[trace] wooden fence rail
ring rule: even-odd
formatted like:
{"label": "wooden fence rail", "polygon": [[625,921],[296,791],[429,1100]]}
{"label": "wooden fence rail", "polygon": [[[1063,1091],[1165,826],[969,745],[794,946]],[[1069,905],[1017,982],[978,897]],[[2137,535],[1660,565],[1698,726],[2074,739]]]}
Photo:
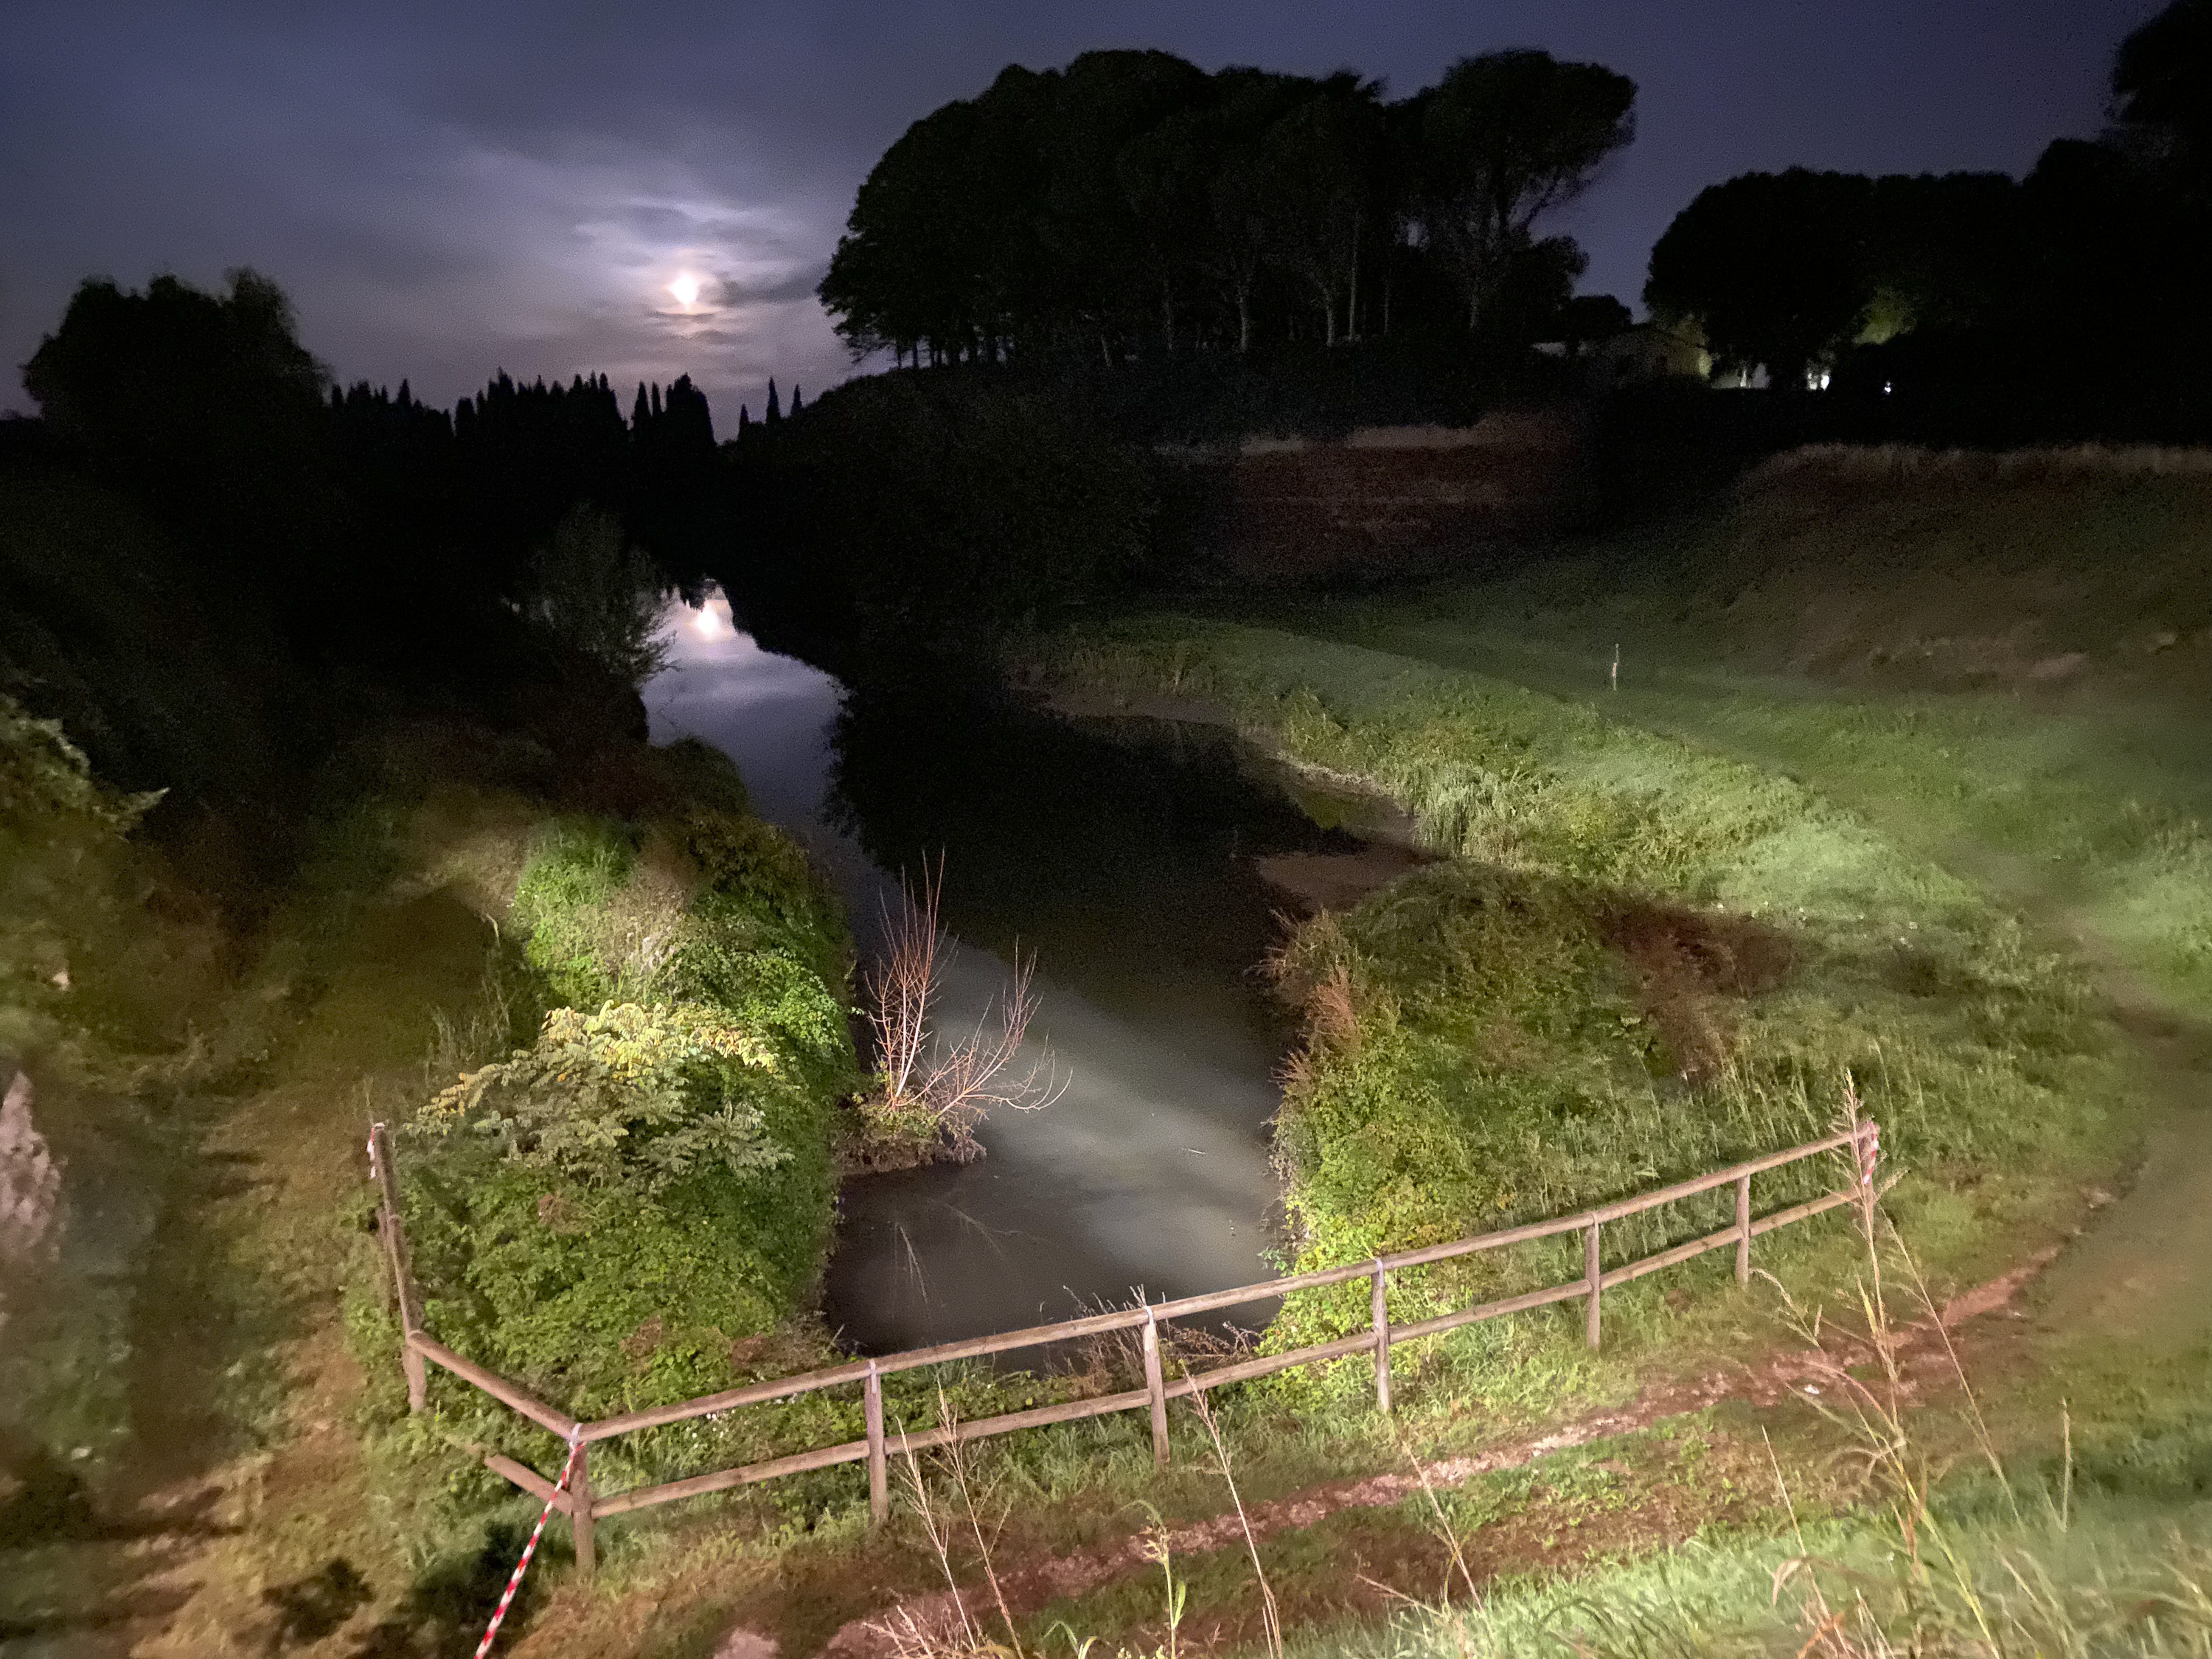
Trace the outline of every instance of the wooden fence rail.
{"label": "wooden fence rail", "polygon": [[[553,1502],[572,1518],[579,1571],[591,1575],[596,1519],[848,1462],[867,1463],[872,1519],[888,1517],[888,1458],[939,1446],[1127,1411],[1148,1410],[1156,1464],[1168,1465],[1167,1401],[1291,1368],[1361,1354],[1373,1358],[1377,1410],[1390,1412],[1392,1346],[1554,1303],[1583,1299],[1587,1345],[1600,1346],[1602,1292],[1712,1250],[1735,1245],[1737,1283],[1748,1283],[1753,1237],[1848,1204],[1860,1204],[1870,1219],[1879,1127],[1868,1120],[1844,1131],[1674,1184],[1563,1217],[1273,1280],[860,1360],[593,1421],[580,1422],[434,1340],[423,1327],[420,1294],[411,1278],[389,1134],[381,1122],[370,1129],[371,1172],[381,1188],[379,1221],[403,1332],[402,1358],[411,1411],[426,1408],[426,1362],[436,1364],[557,1436],[580,1440],[571,1491],[556,1495],[554,1481],[503,1455],[483,1454],[484,1464],[517,1486]],[[913,1431],[889,1431],[884,1425],[882,1380],[890,1374],[1127,1329],[1140,1332],[1145,1388]],[[866,1438],[603,1497],[593,1495],[587,1467],[592,1442],[853,1383],[862,1387]],[[1360,1279],[1370,1281],[1370,1326],[1343,1338],[1283,1353],[1254,1357],[1169,1380],[1163,1372],[1160,1327],[1167,1322]],[[1583,1234],[1583,1272],[1573,1280],[1416,1322],[1392,1322],[1386,1304],[1389,1276],[1415,1267],[1572,1232]],[[1601,1231],[1606,1224],[1734,1184],[1735,1220],[1726,1228],[1609,1270],[1601,1267]],[[1753,1217],[1750,1185],[1754,1176],[1848,1146],[1855,1151],[1850,1186],[1763,1217]]]}

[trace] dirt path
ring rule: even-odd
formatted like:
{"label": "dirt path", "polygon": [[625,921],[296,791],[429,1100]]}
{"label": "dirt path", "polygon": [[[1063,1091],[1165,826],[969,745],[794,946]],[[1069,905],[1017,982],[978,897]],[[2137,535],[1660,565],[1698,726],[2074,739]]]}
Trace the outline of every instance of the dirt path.
{"label": "dirt path", "polygon": [[[365,1083],[396,1099],[417,1088],[433,1011],[465,1007],[481,983],[489,933],[480,919],[449,895],[362,905],[345,929],[329,928],[291,977],[258,975],[233,989],[210,1018],[220,1042],[267,1043],[242,1092],[185,1096],[142,1163],[118,1172],[84,1161],[63,1170],[64,1191],[87,1232],[119,1231],[118,1206],[105,1189],[143,1185],[147,1240],[113,1275],[125,1305],[105,1367],[119,1374],[117,1437],[81,1462],[13,1472],[0,1455],[0,1653],[50,1659],[191,1659],[310,1651],[414,1653],[404,1623],[360,1633],[361,1622],[395,1605],[406,1615],[411,1569],[366,1492],[362,1448],[351,1424],[363,1385],[337,1313],[345,1239],[331,1221],[359,1185]],[[450,1650],[476,1619],[472,1606],[434,1633]]]}

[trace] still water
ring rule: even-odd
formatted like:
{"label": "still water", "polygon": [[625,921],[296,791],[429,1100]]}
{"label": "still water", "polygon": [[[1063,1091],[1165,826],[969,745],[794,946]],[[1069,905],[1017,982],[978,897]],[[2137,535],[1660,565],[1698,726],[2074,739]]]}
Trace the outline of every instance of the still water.
{"label": "still water", "polygon": [[[1271,1074],[1290,1032],[1254,969],[1281,929],[1251,860],[1270,853],[1334,848],[1343,836],[1319,829],[1226,733],[1149,720],[1066,721],[974,695],[908,685],[893,693],[848,689],[816,668],[759,647],[715,596],[701,612],[678,608],[671,663],[646,691],[655,741],[700,737],[737,762],[759,812],[802,840],[842,890],[865,957],[898,891],[898,875],[943,863],[943,921],[960,947],[947,976],[940,1030],[969,1030],[1004,984],[1013,952],[1035,957],[1040,1006],[1030,1040],[1068,1081],[1046,1110],[998,1113],[980,1132],[988,1155],[975,1164],[859,1177],[848,1182],[824,1296],[829,1321],[860,1352],[882,1352],[1018,1327],[1146,1294],[1154,1300],[1267,1278],[1279,1188],[1269,1168],[1267,1121],[1279,1102]],[[1273,1311],[1264,1303],[1233,1312],[1237,1322],[1256,1327]]]}

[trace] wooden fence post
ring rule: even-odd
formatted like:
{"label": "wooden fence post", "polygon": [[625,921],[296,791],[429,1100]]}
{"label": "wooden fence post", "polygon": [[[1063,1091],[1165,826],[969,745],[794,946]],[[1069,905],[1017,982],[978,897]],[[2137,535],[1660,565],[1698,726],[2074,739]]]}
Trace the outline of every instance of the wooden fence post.
{"label": "wooden fence post", "polygon": [[1739,1286],[1747,1286],[1750,1276],[1752,1235],[1751,1176],[1746,1175],[1736,1182],[1735,1206],[1737,1239],[1735,1276]]}
{"label": "wooden fence post", "polygon": [[872,1358],[864,1387],[864,1413],[868,1448],[868,1474],[871,1527],[879,1527],[888,1520],[889,1510],[886,1448],[880,1371]]}
{"label": "wooden fence post", "polygon": [[595,1547],[593,1501],[588,1468],[588,1443],[580,1443],[576,1449],[574,1476],[569,1491],[575,1560],[580,1578],[588,1586],[595,1574]]}
{"label": "wooden fence post", "polygon": [[403,1373],[407,1385],[410,1413],[420,1413],[427,1408],[427,1368],[422,1355],[409,1344],[403,1348]]}
{"label": "wooden fence post", "polygon": [[427,1364],[411,1340],[422,1329],[404,1238],[395,1169],[386,1125],[378,1122],[371,1125],[369,1145],[373,1174],[380,1187],[379,1226],[393,1280],[403,1334],[402,1361],[410,1413],[422,1413],[427,1407]]}
{"label": "wooden fence post", "polygon": [[1164,1389],[1157,1318],[1148,1307],[1146,1322],[1143,1328],[1142,1348],[1146,1386],[1149,1396],[1152,1437],[1157,1469],[1166,1469],[1170,1462]]}
{"label": "wooden fence post", "polygon": [[1602,1274],[1600,1261],[1600,1223],[1593,1221],[1587,1231],[1585,1240],[1586,1323],[1586,1343],[1590,1351],[1597,1351],[1601,1345],[1601,1300],[1602,1286]]}
{"label": "wooden fence post", "polygon": [[1387,1416],[1392,1412],[1392,1400],[1389,1325],[1386,1296],[1386,1273],[1380,1256],[1376,1261],[1371,1282],[1371,1311],[1375,1338],[1375,1382],[1378,1413]]}

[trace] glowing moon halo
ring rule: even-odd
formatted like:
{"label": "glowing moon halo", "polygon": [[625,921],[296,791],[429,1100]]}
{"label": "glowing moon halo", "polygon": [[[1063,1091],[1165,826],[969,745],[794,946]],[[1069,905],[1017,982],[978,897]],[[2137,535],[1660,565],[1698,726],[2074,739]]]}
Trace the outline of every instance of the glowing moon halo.
{"label": "glowing moon halo", "polygon": [[679,304],[688,310],[696,303],[702,288],[702,280],[695,275],[688,272],[679,275],[666,285],[666,291],[675,298]]}

